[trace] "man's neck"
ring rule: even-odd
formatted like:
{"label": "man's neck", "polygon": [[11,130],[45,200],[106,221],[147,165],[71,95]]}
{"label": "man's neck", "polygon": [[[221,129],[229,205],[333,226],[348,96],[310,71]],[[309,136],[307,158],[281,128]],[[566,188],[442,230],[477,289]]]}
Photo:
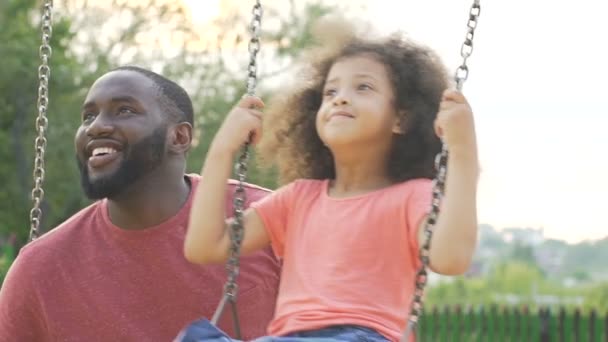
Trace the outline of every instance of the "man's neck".
{"label": "man's neck", "polygon": [[153,227],[166,221],[179,212],[188,199],[190,191],[190,183],[184,176],[183,172],[176,174],[159,173],[150,174],[134,183],[122,194],[118,198],[108,199],[108,209],[110,218],[113,224],[123,229],[132,230],[144,229],[149,227]]}

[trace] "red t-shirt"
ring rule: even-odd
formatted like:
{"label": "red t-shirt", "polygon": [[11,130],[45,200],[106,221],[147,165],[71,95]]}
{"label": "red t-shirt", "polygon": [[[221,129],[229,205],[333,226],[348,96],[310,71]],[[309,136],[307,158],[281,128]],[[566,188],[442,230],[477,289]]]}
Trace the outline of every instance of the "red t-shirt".
{"label": "red t-shirt", "polygon": [[[55,229],[23,248],[8,273],[0,292],[0,341],[170,341],[190,322],[202,317],[211,317],[221,297],[226,273],[224,265],[202,266],[189,263],[183,256],[183,247],[193,190],[186,204],[174,217],[157,226],[135,231],[121,229],[110,223],[106,200],[99,201],[82,210]],[[267,249],[242,258],[239,281],[238,306],[243,337],[247,339],[263,335],[274,311],[280,268],[271,251]],[[265,189],[247,186],[248,203],[258,200],[269,192]],[[233,331],[230,311],[226,312],[219,327],[233,336]],[[198,176],[189,175],[193,188],[198,182]],[[229,184],[228,190],[232,195],[235,184]],[[228,212],[232,213],[232,205],[229,199]]]}

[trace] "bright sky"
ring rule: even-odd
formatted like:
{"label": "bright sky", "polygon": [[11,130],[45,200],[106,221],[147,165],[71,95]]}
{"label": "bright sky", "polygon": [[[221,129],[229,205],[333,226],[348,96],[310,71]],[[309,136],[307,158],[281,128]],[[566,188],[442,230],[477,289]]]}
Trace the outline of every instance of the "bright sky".
{"label": "bright sky", "polygon": [[[604,100],[608,75],[608,52],[605,35],[608,31],[608,21],[604,20],[608,9],[606,2],[595,0],[564,1],[560,0],[521,0],[499,1],[482,0],[482,10],[475,38],[475,50],[469,61],[470,76],[463,89],[474,108],[483,173],[480,181],[478,205],[480,222],[490,224],[498,228],[513,227],[544,228],[546,236],[574,242],[608,236],[608,201],[604,198],[608,192],[608,139],[603,135],[608,125],[608,110]],[[460,46],[464,38],[468,13],[472,0],[380,0],[368,1],[360,0],[349,3],[362,5],[353,14],[371,22],[379,30],[387,33],[397,30],[405,31],[413,38],[435,48],[450,68],[454,70],[460,61]],[[229,0],[183,0],[193,8],[193,19],[202,23],[221,14]],[[266,0],[263,4],[276,4],[278,0]]]}

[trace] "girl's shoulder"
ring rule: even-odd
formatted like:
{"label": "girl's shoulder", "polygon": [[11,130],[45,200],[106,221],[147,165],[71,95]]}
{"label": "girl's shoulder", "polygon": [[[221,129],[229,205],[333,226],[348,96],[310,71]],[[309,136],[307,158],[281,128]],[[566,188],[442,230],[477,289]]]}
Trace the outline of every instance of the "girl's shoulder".
{"label": "girl's shoulder", "polygon": [[416,179],[411,179],[394,184],[386,189],[385,193],[390,196],[395,196],[400,197],[404,196],[409,197],[412,195],[426,195],[428,192],[429,196],[432,192],[433,181],[429,179],[423,178],[414,178]]}
{"label": "girl's shoulder", "polygon": [[326,180],[310,179],[298,179],[291,182],[281,186],[275,191],[275,195],[285,198],[290,198],[295,197],[302,198],[306,196],[314,196],[322,192],[326,185]]}
{"label": "girl's shoulder", "polygon": [[301,193],[303,192],[318,191],[325,187],[328,180],[310,179],[297,179],[286,185],[284,187],[296,192]]}

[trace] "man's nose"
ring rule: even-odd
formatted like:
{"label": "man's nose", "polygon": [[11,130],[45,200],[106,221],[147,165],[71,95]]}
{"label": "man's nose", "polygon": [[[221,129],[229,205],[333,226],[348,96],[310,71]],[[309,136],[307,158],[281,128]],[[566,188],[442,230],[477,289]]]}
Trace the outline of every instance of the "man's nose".
{"label": "man's nose", "polygon": [[110,119],[109,119],[107,114],[99,113],[93,120],[86,129],[86,134],[90,137],[94,137],[107,136],[111,134],[114,130],[114,126]]}

